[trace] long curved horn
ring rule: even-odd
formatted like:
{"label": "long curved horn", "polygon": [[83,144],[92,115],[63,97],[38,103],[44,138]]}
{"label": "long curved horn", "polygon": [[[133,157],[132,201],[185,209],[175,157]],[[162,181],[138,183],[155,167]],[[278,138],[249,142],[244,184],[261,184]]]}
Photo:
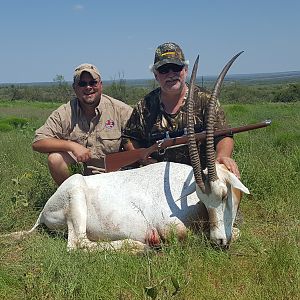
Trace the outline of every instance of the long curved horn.
{"label": "long curved horn", "polygon": [[190,158],[193,169],[195,180],[197,184],[204,194],[205,188],[202,176],[202,171],[198,149],[195,137],[194,120],[193,114],[194,108],[194,89],[196,76],[198,65],[199,59],[199,55],[198,55],[194,64],[191,77],[187,101],[187,134],[189,142],[188,145]]}
{"label": "long curved horn", "polygon": [[228,71],[231,66],[238,56],[244,52],[243,50],[237,54],[227,63],[218,77],[216,82],[214,88],[211,98],[208,104],[207,112],[208,118],[207,116],[206,137],[206,153],[208,173],[209,182],[214,181],[218,179],[216,172],[215,158],[214,143],[214,134],[215,112],[216,102],[219,97],[221,88],[224,78]]}

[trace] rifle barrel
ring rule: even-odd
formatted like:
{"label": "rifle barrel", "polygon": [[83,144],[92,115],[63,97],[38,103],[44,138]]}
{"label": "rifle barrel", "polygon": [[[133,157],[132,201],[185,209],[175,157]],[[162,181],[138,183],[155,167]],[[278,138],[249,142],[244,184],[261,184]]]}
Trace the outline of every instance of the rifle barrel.
{"label": "rifle barrel", "polygon": [[[106,172],[110,172],[119,170],[123,167],[130,165],[137,162],[137,161],[145,159],[150,156],[154,152],[161,150],[159,149],[164,149],[184,145],[188,143],[188,135],[181,135],[183,136],[172,138],[168,138],[157,141],[151,146],[147,148],[139,148],[132,150],[120,152],[113,153],[106,155],[104,160],[105,164],[105,168]],[[243,126],[224,129],[218,130],[215,131],[214,136],[216,137],[228,134],[232,134],[248,131],[265,127],[271,125],[271,120],[265,120],[265,121],[258,123]],[[204,141],[206,137],[206,133],[204,130],[203,132],[194,134],[198,142]]]}

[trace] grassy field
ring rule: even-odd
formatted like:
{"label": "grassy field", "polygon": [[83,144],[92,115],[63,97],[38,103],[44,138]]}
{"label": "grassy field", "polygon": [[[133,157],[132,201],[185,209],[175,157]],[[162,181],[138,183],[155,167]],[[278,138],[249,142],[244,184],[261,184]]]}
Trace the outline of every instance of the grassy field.
{"label": "grassy field", "polygon": [[[251,190],[251,195],[243,197],[241,208],[243,213],[244,221],[240,226],[241,236],[228,251],[219,251],[212,248],[202,236],[190,235],[186,243],[179,243],[175,238],[159,252],[151,252],[141,256],[112,252],[92,253],[80,251],[67,253],[65,236],[61,233],[54,234],[42,229],[27,239],[18,242],[0,238],[0,299],[156,299],[184,299],[188,300],[213,299],[300,299],[300,111],[300,102],[287,103],[232,104],[224,106],[231,125],[236,126],[272,119],[272,123],[270,127],[236,135],[236,143],[234,156],[240,167],[243,183]],[[55,191],[55,187],[48,173],[45,156],[31,151],[31,143],[35,129],[41,125],[49,114],[59,104],[14,101],[0,103],[0,234],[22,229],[28,229],[32,226],[42,207],[50,195]]]}

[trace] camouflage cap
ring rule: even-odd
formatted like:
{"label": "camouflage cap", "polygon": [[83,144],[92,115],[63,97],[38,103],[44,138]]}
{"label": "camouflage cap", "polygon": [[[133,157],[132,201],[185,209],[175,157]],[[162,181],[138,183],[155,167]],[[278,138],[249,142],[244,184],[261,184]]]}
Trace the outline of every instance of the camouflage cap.
{"label": "camouflage cap", "polygon": [[182,49],[176,44],[172,42],[168,42],[158,46],[155,52],[155,55],[153,68],[156,69],[165,64],[172,63],[172,64],[176,64],[182,66],[186,65],[186,63],[184,55]]}
{"label": "camouflage cap", "polygon": [[79,81],[81,76],[82,72],[87,72],[95,79],[101,78],[101,76],[99,70],[93,65],[88,63],[84,63],[75,68],[74,74],[73,77],[74,83]]}

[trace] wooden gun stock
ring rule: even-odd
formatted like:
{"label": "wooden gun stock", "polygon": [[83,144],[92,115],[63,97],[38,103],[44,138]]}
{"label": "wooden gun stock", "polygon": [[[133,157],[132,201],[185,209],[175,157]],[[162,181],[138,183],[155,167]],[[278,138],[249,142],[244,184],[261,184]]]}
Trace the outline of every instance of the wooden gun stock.
{"label": "wooden gun stock", "polygon": [[[186,145],[188,142],[188,135],[184,135],[179,137],[173,138],[167,138],[158,141],[150,147],[146,148],[139,148],[132,150],[107,154],[105,157],[105,168],[106,172],[116,171],[124,167],[148,158],[152,153],[165,149],[180,146]],[[214,136],[216,137],[228,134],[233,134],[252,130],[265,127],[271,124],[271,120],[265,120],[265,121],[258,123],[237,127],[218,130],[214,131]],[[201,142],[205,141],[206,137],[206,132],[205,131],[195,134],[197,142]]]}

